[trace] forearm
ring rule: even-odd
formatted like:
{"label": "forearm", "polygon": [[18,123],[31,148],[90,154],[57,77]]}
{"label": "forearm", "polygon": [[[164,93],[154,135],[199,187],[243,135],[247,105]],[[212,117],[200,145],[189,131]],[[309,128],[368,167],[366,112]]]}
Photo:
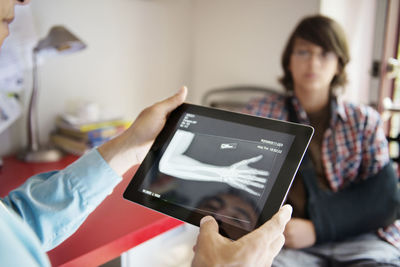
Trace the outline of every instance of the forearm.
{"label": "forearm", "polygon": [[321,194],[309,200],[308,211],[310,218],[314,224],[317,236],[317,243],[341,240],[348,237],[372,231],[390,224],[397,219],[400,200],[397,188],[397,178],[392,167],[389,162],[379,173],[341,191],[337,193],[327,193]]}
{"label": "forearm", "polygon": [[23,220],[29,224],[43,244],[44,249],[49,250],[59,244],[73,233],[81,224],[88,215],[96,208],[121,180],[121,177],[114,172],[101,157],[95,149],[63,170],[56,172],[45,173],[34,176],[27,180],[25,184],[13,191],[4,199],[4,203],[13,209],[21,216]]}
{"label": "forearm", "polygon": [[161,161],[159,166],[160,172],[164,173],[168,175],[176,177],[181,179],[199,181],[211,181],[222,182],[222,178],[220,172],[222,167],[218,167],[211,165],[202,163],[198,161],[188,157],[184,155],[179,155],[168,161]]}
{"label": "forearm", "polygon": [[[118,175],[122,176],[129,168],[133,166],[141,163],[141,159],[139,159],[137,155],[143,154],[147,153],[147,149],[148,144],[142,145],[143,146],[133,144],[132,137],[129,136],[128,132],[124,132],[124,133],[100,146],[98,150],[100,154],[103,158]],[[141,150],[146,150],[142,152]]]}

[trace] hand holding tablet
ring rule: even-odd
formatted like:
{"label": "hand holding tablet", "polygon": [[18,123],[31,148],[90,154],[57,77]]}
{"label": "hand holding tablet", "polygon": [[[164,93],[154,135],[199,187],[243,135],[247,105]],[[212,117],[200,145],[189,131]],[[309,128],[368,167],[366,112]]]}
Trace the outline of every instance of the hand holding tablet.
{"label": "hand holding tablet", "polygon": [[124,198],[195,225],[199,225],[200,219],[206,215],[211,215],[220,223],[220,233],[232,239],[237,239],[270,219],[283,203],[289,188],[313,133],[313,129],[308,126],[224,111],[187,104],[183,104],[172,112],[164,128],[158,137],[124,193]]}

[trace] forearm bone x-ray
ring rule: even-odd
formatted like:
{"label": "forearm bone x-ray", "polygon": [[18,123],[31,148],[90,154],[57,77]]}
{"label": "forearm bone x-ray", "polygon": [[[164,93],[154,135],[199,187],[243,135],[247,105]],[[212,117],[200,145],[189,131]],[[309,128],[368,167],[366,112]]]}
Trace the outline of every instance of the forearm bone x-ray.
{"label": "forearm bone x-ray", "polygon": [[264,188],[264,184],[268,181],[265,177],[269,176],[269,172],[247,166],[262,159],[263,155],[260,155],[247,159],[242,160],[229,166],[219,166],[203,163],[184,154],[194,139],[195,134],[191,132],[181,130],[177,130],[161,159],[159,165],[159,172],[182,179],[196,181],[210,181],[226,183],[231,186],[245,191],[257,196],[261,195],[250,187],[260,188]]}

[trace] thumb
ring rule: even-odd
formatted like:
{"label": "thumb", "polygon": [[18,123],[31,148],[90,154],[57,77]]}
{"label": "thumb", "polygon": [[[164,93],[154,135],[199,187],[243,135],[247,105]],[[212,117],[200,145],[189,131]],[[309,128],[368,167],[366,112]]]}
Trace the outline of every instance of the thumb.
{"label": "thumb", "polygon": [[165,113],[168,114],[184,102],[186,98],[187,94],[187,88],[184,86],[179,89],[179,90],[176,94],[158,103],[164,110]]}
{"label": "thumb", "polygon": [[211,216],[206,216],[202,218],[200,222],[200,235],[218,233],[218,225],[215,219]]}

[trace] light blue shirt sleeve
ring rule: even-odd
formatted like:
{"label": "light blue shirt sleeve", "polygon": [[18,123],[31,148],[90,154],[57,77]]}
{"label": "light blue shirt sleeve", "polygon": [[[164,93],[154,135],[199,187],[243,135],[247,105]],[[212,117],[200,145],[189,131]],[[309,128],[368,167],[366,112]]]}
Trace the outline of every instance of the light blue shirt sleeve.
{"label": "light blue shirt sleeve", "polygon": [[[111,193],[113,189],[122,179],[103,159],[96,149],[94,149],[61,171],[38,174],[30,178],[20,187],[10,192],[2,201],[7,207],[0,205],[0,229],[13,234],[9,234],[0,238],[0,266],[3,266],[2,261],[7,257],[17,258],[18,254],[7,255],[5,247],[15,243],[22,244],[32,257],[34,259],[41,259],[41,254],[53,248],[62,242],[76,231],[90,213]],[[27,225],[32,229],[39,241],[40,248],[34,243],[29,235],[19,234],[29,231]],[[44,265],[38,260],[38,266]],[[20,216],[23,222],[18,222]],[[15,216],[14,212],[19,215]]]}

